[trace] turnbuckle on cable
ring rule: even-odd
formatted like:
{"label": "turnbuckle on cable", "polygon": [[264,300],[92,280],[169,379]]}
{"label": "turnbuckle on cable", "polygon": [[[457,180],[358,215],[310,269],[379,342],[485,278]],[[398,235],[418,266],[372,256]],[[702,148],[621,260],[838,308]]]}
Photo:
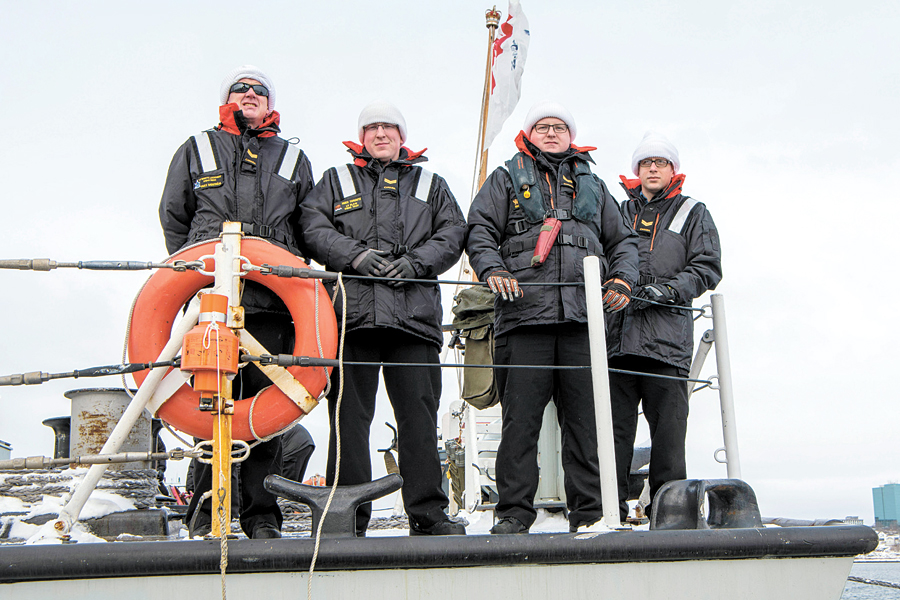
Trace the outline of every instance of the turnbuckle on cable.
{"label": "turnbuckle on cable", "polygon": [[203,261],[191,261],[177,260],[170,263],[127,261],[90,261],[60,262],[49,259],[5,259],[0,261],[0,269],[9,269],[43,271],[48,271],[60,268],[74,268],[82,270],[123,270],[127,271],[161,269],[166,268],[181,272],[188,270],[200,270],[205,266]]}
{"label": "turnbuckle on cable", "polygon": [[64,373],[29,372],[4,376],[0,376],[0,386],[33,385],[56,379],[87,377],[96,377],[112,375],[121,375],[161,367],[180,367],[180,356],[172,360],[152,363],[129,363],[96,367]]}

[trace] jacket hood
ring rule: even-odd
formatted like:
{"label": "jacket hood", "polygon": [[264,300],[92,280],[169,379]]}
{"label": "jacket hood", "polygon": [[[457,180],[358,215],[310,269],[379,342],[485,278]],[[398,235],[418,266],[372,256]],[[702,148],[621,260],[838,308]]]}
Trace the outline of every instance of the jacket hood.
{"label": "jacket hood", "polygon": [[274,110],[268,114],[259,128],[255,130],[249,127],[241,111],[236,103],[232,103],[219,106],[220,125],[216,128],[235,135],[240,135],[249,128],[252,131],[258,131],[257,137],[271,137],[277,135],[280,131],[280,114]]}
{"label": "jacket hood", "polygon": [[[344,141],[343,144],[348,148],[348,152],[354,156],[354,165],[361,167],[366,167],[374,160],[362,144],[350,141]],[[406,166],[411,166],[419,162],[424,162],[428,160],[424,155],[426,148],[416,152],[411,152],[407,147],[402,146],[400,150],[400,154],[398,159],[391,162]]]}
{"label": "jacket hood", "polygon": [[[515,139],[517,148],[534,159],[536,154],[541,152],[528,137],[522,129]],[[583,159],[595,163],[588,153],[597,149],[596,147],[586,146],[582,147],[571,144],[567,151],[571,156],[578,155]]]}
{"label": "jacket hood", "polygon": [[[681,193],[684,181],[686,177],[684,173],[678,173],[673,178],[668,187],[659,194],[657,194],[653,199],[667,199],[672,198]],[[641,184],[640,179],[634,178],[628,178],[624,175],[620,175],[621,184],[630,198],[635,200],[642,199]]]}

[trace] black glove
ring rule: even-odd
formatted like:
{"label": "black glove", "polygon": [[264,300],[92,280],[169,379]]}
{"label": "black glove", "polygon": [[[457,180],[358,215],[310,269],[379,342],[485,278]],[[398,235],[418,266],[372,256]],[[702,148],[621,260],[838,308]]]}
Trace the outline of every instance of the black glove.
{"label": "black glove", "polygon": [[367,249],[360,254],[353,262],[351,266],[358,272],[363,275],[372,276],[382,276],[382,272],[392,265],[383,256],[387,252],[373,249]]}
{"label": "black glove", "polygon": [[[409,259],[405,257],[400,257],[391,262],[387,268],[382,273],[382,277],[407,279],[410,278],[415,278],[417,274]],[[389,286],[397,287],[405,284],[407,282],[397,281],[388,282]]]}
{"label": "black glove", "polygon": [[[647,299],[660,304],[675,304],[678,300],[678,294],[675,289],[667,284],[659,283],[651,283],[641,287],[635,295],[635,298],[642,299]],[[635,308],[641,309],[653,306],[646,302],[639,302]]]}
{"label": "black glove", "polygon": [[487,282],[489,287],[493,293],[501,295],[504,300],[513,301],[517,298],[524,295],[523,291],[519,288],[518,281],[508,271],[502,270],[492,272],[488,277]]}
{"label": "black glove", "polygon": [[631,289],[626,282],[617,278],[615,278],[607,281],[604,285],[603,306],[605,312],[616,312],[625,308],[630,303],[630,295]]}

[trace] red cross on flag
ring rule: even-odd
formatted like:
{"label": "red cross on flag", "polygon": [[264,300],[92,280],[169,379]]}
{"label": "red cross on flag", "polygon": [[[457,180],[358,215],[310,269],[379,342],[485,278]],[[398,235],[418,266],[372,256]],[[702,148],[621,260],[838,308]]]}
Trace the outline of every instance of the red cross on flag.
{"label": "red cross on flag", "polygon": [[518,0],[510,0],[507,19],[500,27],[500,32],[493,45],[493,60],[487,125],[486,124],[483,150],[487,150],[516,106],[521,94],[521,80],[530,39],[529,25]]}

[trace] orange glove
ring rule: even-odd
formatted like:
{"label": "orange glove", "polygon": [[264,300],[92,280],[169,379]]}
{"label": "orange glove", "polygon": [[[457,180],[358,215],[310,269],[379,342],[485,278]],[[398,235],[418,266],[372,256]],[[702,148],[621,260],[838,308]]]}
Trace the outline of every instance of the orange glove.
{"label": "orange glove", "polygon": [[523,296],[523,291],[519,287],[517,279],[511,275],[508,271],[499,270],[491,273],[487,278],[487,282],[489,287],[493,293],[501,295],[504,300],[513,301],[517,298]]}
{"label": "orange glove", "polygon": [[613,278],[604,283],[603,287],[605,291],[603,298],[603,304],[605,312],[616,312],[626,307],[630,301],[630,296],[631,288],[623,279]]}

